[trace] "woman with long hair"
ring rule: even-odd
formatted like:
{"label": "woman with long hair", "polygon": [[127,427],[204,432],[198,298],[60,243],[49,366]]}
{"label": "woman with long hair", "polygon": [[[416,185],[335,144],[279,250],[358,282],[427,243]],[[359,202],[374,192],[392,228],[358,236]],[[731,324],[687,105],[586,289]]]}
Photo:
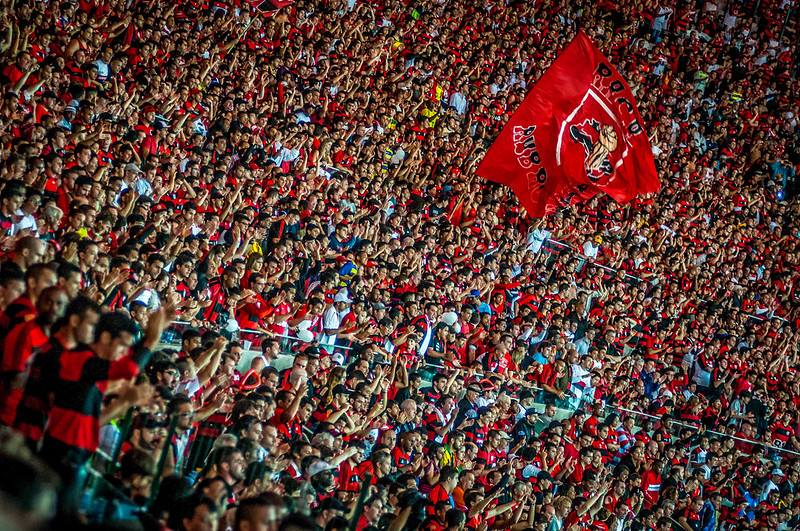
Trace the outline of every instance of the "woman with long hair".
{"label": "woman with long hair", "polygon": [[320,390],[320,396],[324,396],[324,404],[330,404],[333,400],[333,390],[337,385],[341,384],[345,381],[346,371],[344,367],[337,366],[330,370],[327,380],[324,386]]}
{"label": "woman with long hair", "polygon": [[256,273],[260,273],[264,264],[264,258],[262,254],[257,252],[252,252],[247,258],[245,264],[245,270],[240,282],[240,286],[242,290],[249,288],[249,279],[251,274]]}

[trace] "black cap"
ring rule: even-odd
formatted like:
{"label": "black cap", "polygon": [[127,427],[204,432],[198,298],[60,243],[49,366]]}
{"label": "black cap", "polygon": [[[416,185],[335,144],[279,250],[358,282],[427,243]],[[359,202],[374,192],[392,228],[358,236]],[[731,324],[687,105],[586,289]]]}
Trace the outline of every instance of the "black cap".
{"label": "black cap", "polygon": [[528,398],[534,398],[533,393],[529,390],[521,390],[518,396],[519,400],[521,401]]}
{"label": "black cap", "polygon": [[329,497],[321,500],[319,507],[320,511],[330,510],[337,511],[345,511],[346,507],[344,505],[341,501],[334,497]]}
{"label": "black cap", "polygon": [[350,395],[351,391],[345,386],[341,384],[338,384],[333,388],[332,393],[333,395],[337,395],[341,394]]}

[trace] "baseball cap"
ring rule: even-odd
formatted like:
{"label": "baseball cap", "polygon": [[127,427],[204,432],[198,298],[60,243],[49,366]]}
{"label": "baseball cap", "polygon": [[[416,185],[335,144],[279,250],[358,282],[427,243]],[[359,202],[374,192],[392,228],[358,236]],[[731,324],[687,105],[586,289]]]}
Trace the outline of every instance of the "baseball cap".
{"label": "baseball cap", "polygon": [[527,464],[523,469],[521,474],[524,479],[529,479],[533,477],[537,477],[541,469],[531,464]]}
{"label": "baseball cap", "polygon": [[331,466],[327,463],[321,460],[318,460],[311,464],[308,469],[308,476],[312,477],[318,474],[331,470]]}
{"label": "baseball cap", "polygon": [[349,298],[345,292],[340,291],[335,295],[334,302],[338,303],[339,302],[351,303],[354,301],[350,298]]}
{"label": "baseball cap", "polygon": [[345,385],[339,384],[333,388],[332,393],[334,395],[345,394],[350,396],[351,392]]}
{"label": "baseball cap", "polygon": [[537,481],[547,480],[552,482],[553,480],[552,476],[546,471],[542,470],[537,474]]}
{"label": "baseball cap", "polygon": [[482,379],[479,383],[480,388],[485,391],[489,391],[497,389],[496,388],[496,387],[491,381],[487,379]]}
{"label": "baseball cap", "polygon": [[521,391],[520,392],[518,396],[520,401],[526,399],[530,398],[534,398],[533,393],[530,391],[526,389]]}

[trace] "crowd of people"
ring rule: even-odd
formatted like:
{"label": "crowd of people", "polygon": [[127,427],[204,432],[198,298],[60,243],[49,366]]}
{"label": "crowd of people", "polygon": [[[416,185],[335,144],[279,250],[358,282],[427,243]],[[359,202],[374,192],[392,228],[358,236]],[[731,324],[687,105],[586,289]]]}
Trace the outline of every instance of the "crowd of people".
{"label": "crowd of people", "polygon": [[[481,0],[248,2],[237,0],[0,0],[0,345],[0,514],[4,529],[77,529],[84,525],[165,530],[430,530],[645,531],[788,530],[800,527],[800,249],[798,52],[794,0],[485,1]],[[579,30],[585,31],[628,81],[636,95],[663,188],[623,206],[602,195],[543,219],[530,219],[509,189],[475,176],[482,156],[532,86]]]}

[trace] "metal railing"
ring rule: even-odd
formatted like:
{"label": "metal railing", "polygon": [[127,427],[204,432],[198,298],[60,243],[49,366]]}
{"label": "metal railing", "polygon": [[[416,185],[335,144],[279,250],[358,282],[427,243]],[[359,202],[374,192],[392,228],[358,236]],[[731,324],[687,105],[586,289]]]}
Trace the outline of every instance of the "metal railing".
{"label": "metal railing", "polygon": [[[562,252],[570,252],[572,255],[579,254],[583,255],[581,250],[565,242],[548,238],[543,241],[539,252],[545,252],[550,255],[547,259],[547,264],[549,264],[557,258]],[[663,278],[657,275],[654,279],[647,280],[628,273],[623,270],[625,281],[631,284],[644,282],[650,284],[655,285],[662,282]],[[789,322],[783,317],[775,315],[771,313],[765,316],[755,314],[746,312],[742,312],[750,318],[759,321],[776,318],[784,322]],[[620,270],[595,262],[590,264],[611,274],[605,277],[610,278],[616,277]],[[573,256],[581,262],[578,269],[580,273],[589,262],[583,259]],[[709,303],[710,301],[703,299],[698,300],[703,303]]]}
{"label": "metal railing", "polygon": [[[84,507],[91,508],[94,515],[98,514],[95,496],[106,488],[107,483],[99,469],[105,468],[105,473],[113,473],[116,469],[121,447],[125,440],[130,427],[132,411],[129,411],[120,425],[120,436],[116,438],[110,452],[100,450],[96,453],[98,464],[90,471],[85,489]],[[588,409],[596,401],[592,398],[571,396],[558,402],[558,407],[555,419],[568,419],[577,409]],[[748,444],[759,445],[770,451],[771,455],[784,454],[800,456],[800,452],[766,443],[757,439],[747,439],[724,433],[706,429],[708,434],[721,438],[728,438]],[[533,383],[525,387],[534,393],[534,408],[541,413],[552,400],[552,395]],[[606,410],[612,410],[624,415],[632,415],[657,421],[662,418],[645,412],[605,403]],[[671,428],[674,432],[679,428],[699,429],[699,424],[688,423],[678,419],[671,419]],[[428,374],[451,371],[450,367],[426,362],[424,366]],[[160,478],[169,444],[165,444],[159,457],[157,474]],[[277,335],[286,341],[307,344],[312,343],[293,336]],[[158,478],[154,483],[154,488],[151,494],[151,501],[155,498],[160,482]],[[190,323],[177,321],[172,323],[173,328],[185,327]],[[255,330],[242,330],[243,333],[264,336],[262,332]],[[291,348],[284,352],[287,358],[287,366],[291,365]],[[162,342],[162,346],[174,347],[174,333],[169,342]],[[476,372],[475,376],[484,377],[484,373]],[[170,427],[174,426],[174,418],[171,418]],[[101,514],[106,515],[108,511],[103,510]],[[335,348],[350,348],[337,346]],[[637,425],[637,431],[642,428]],[[259,352],[251,349],[250,352]]]}

